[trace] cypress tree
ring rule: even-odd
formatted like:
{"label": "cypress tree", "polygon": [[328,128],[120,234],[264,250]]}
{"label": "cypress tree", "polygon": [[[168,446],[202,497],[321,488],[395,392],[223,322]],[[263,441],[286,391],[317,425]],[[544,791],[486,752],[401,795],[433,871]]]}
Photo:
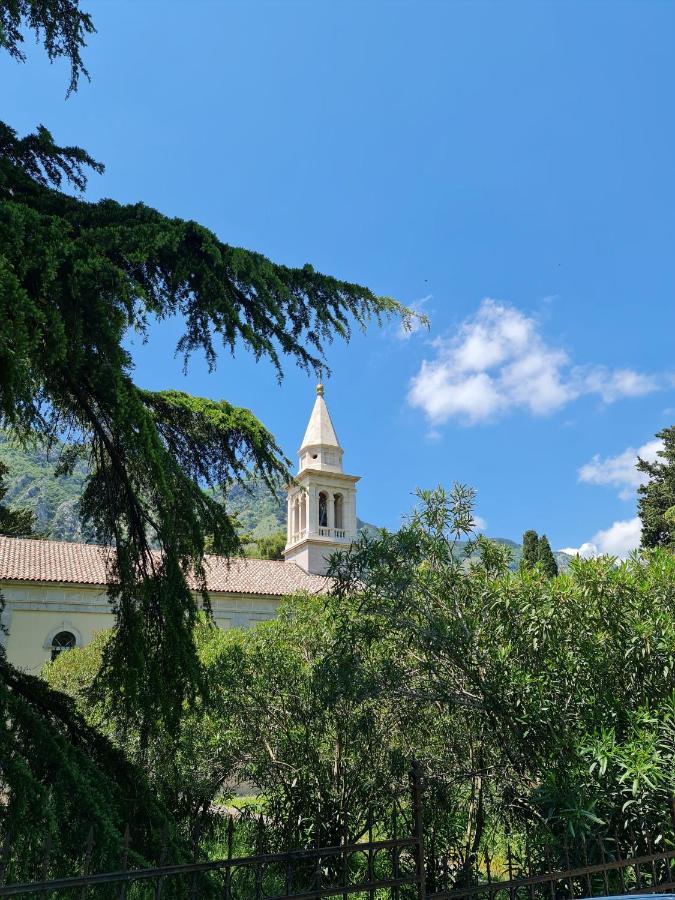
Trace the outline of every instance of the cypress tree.
{"label": "cypress tree", "polygon": [[553,577],[559,574],[558,566],[546,535],[541,535],[538,541],[538,561],[541,566],[544,573],[547,577]]}
{"label": "cypress tree", "polygon": [[638,488],[638,511],[642,524],[642,547],[675,547],[675,425],[658,432],[656,436],[663,441],[663,449],[658,452],[658,461],[648,462],[638,458],[637,469],[647,475],[649,480]]}
{"label": "cypress tree", "polygon": [[527,530],[523,535],[522,548],[521,569],[533,569],[539,559],[538,542],[538,536],[536,531],[532,530]]}

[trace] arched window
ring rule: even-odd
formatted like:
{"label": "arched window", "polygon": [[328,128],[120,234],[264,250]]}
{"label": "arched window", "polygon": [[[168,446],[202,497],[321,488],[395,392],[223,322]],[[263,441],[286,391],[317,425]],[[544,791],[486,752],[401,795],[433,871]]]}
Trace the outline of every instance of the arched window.
{"label": "arched window", "polygon": [[326,493],[322,491],[319,494],[319,527],[328,527],[328,498]]}
{"label": "arched window", "polygon": [[72,632],[66,631],[61,631],[56,634],[52,640],[51,645],[51,659],[54,660],[62,651],[74,648],[76,645],[76,637]]}
{"label": "arched window", "polygon": [[337,529],[344,529],[343,520],[343,498],[341,494],[334,494],[334,527]]}

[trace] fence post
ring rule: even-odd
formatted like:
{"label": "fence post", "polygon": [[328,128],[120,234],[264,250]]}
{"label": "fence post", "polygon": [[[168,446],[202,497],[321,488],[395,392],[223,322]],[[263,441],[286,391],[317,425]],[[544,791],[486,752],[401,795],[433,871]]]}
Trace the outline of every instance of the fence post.
{"label": "fence post", "polygon": [[418,761],[414,759],[412,765],[410,778],[413,819],[413,836],[415,840],[418,900],[426,900],[426,886],[424,832],[422,794],[422,779],[420,766]]}

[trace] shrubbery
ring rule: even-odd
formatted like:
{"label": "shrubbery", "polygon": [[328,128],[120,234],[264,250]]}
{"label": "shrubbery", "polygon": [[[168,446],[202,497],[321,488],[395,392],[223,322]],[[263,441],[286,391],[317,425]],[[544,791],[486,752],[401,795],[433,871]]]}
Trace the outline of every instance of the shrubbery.
{"label": "shrubbery", "polygon": [[[260,794],[269,829],[280,847],[308,839],[320,820],[322,843],[334,843],[346,823],[353,834],[364,828],[369,811],[384,817],[393,796],[405,794],[408,763],[416,755],[428,773],[427,824],[446,842],[475,850],[507,830],[543,836],[659,832],[669,826],[675,752],[675,557],[659,550],[618,565],[613,559],[575,560],[569,573],[551,579],[540,569],[509,572],[507,550],[482,538],[458,554],[457,546],[471,529],[471,491],[421,493],[421,505],[399,532],[363,540],[334,562],[335,591],[331,597],[299,597],[284,605],[278,618],[251,631],[220,631],[202,621],[196,639],[208,681],[206,698],[186,712],[180,732],[150,752],[133,736],[114,736],[146,769],[164,799],[196,839],[204,833],[210,802],[239,780],[250,782]],[[76,696],[92,722],[102,728],[101,707],[90,707],[84,697],[100,660],[100,640],[87,648],[64,654],[46,670],[50,684]]]}

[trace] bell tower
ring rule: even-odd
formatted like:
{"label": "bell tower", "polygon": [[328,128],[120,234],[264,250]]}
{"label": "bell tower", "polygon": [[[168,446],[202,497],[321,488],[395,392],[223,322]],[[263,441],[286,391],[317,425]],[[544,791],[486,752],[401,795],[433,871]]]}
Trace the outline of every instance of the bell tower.
{"label": "bell tower", "polygon": [[337,550],[346,549],[357,536],[356,511],[356,483],[360,477],[344,474],[342,464],[343,450],[339,443],[324,397],[324,387],[320,383],[316,389],[316,399],[299,452],[299,471],[288,490],[288,513],[287,540],[284,554],[286,561],[294,562],[307,572],[314,574],[325,574],[329,556]]}

